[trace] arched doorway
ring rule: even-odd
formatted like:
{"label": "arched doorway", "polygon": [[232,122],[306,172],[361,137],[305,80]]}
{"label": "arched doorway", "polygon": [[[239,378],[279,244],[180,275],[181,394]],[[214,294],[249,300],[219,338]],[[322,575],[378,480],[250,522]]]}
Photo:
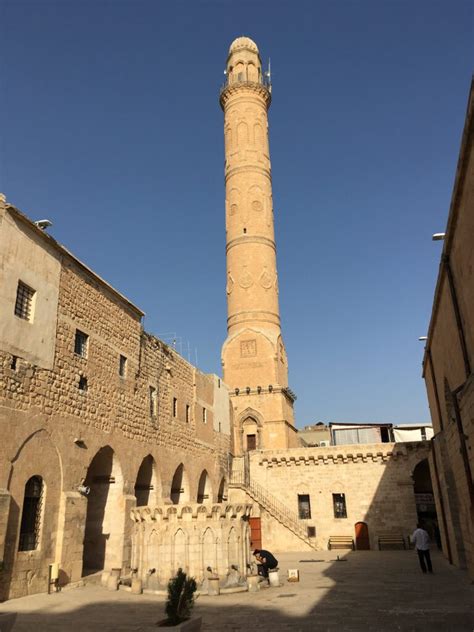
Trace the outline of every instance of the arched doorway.
{"label": "arched doorway", "polygon": [[188,502],[190,497],[189,492],[189,483],[187,475],[184,469],[183,464],[180,464],[176,470],[172,480],[170,495],[171,502],[174,504],[179,504],[179,502]]}
{"label": "arched doorway", "polygon": [[206,470],[203,470],[202,474],[201,474],[198,486],[197,501],[199,503],[208,503],[212,502],[212,489],[210,479],[208,474]]}
{"label": "arched doorway", "polygon": [[257,421],[252,417],[247,417],[242,424],[242,448],[244,452],[249,452],[257,449],[260,447],[259,432],[259,427]]}
{"label": "arched doorway", "polygon": [[369,536],[368,525],[364,522],[357,522],[355,525],[355,541],[357,550],[370,550],[370,541]]}
{"label": "arched doorway", "polygon": [[428,459],[424,459],[416,465],[413,472],[414,490],[418,523],[423,524],[423,528],[428,532],[432,541],[437,543],[438,547],[441,548],[441,543],[437,517]]}
{"label": "arched doorway", "polygon": [[150,505],[154,507],[157,503],[160,495],[156,470],[156,465],[155,461],[151,455],[144,458],[138,472],[134,490],[137,503],[137,507]]}
{"label": "arched doorway", "polygon": [[83,576],[102,569],[121,568],[123,556],[123,543],[125,518],[124,513],[123,490],[123,478],[120,466],[112,448],[107,446],[100,449],[90,463],[84,485],[89,488],[83,552]]}

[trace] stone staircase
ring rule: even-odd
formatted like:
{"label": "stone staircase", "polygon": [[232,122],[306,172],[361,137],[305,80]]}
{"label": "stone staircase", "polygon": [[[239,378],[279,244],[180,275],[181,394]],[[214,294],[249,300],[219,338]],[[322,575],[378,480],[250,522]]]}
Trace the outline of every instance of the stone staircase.
{"label": "stone staircase", "polygon": [[316,545],[311,538],[308,537],[306,528],[301,525],[298,515],[287,508],[285,504],[280,501],[260,484],[251,480],[244,462],[240,463],[235,459],[232,467],[229,488],[238,488],[246,492],[250,498],[275,519],[310,547],[317,551]]}

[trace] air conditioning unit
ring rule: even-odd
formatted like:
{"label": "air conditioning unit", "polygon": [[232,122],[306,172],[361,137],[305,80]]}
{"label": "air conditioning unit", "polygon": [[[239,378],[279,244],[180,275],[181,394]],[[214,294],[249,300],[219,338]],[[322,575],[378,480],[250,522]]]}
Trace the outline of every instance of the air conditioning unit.
{"label": "air conditioning unit", "polygon": [[330,442],[328,441],[320,441],[319,446],[322,447],[328,447],[330,444]]}

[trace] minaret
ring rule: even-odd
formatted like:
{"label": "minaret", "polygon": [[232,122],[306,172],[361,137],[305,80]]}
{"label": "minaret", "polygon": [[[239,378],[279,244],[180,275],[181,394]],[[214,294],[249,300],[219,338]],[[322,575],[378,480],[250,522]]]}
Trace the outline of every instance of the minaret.
{"label": "minaret", "polygon": [[273,216],[271,169],[269,152],[267,112],[271,102],[271,89],[269,73],[263,75],[260,55],[256,44],[248,37],[239,37],[232,43],[227,60],[225,84],[221,90],[220,103],[224,112],[225,150],[227,292],[228,312],[228,335],[222,350],[224,381],[230,386],[233,406],[236,454],[255,449],[276,449],[297,446],[293,414],[293,402],[295,398],[288,386],[287,358],[281,334],[278,298],[278,284]]}

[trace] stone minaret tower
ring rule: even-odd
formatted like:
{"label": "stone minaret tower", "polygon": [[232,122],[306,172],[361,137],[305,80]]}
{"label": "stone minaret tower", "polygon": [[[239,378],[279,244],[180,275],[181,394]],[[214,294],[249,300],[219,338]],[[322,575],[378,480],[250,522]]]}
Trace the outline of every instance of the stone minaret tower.
{"label": "stone minaret tower", "polygon": [[288,386],[288,366],[280,325],[272,195],[271,169],[269,152],[267,111],[271,102],[271,89],[269,78],[262,73],[261,59],[256,44],[248,37],[239,37],[232,43],[227,60],[226,81],[220,96],[220,103],[224,112],[225,146],[226,226],[228,334],[222,350],[224,381],[230,386],[233,405],[236,453],[254,449],[289,448],[297,445],[293,414],[294,396]]}

